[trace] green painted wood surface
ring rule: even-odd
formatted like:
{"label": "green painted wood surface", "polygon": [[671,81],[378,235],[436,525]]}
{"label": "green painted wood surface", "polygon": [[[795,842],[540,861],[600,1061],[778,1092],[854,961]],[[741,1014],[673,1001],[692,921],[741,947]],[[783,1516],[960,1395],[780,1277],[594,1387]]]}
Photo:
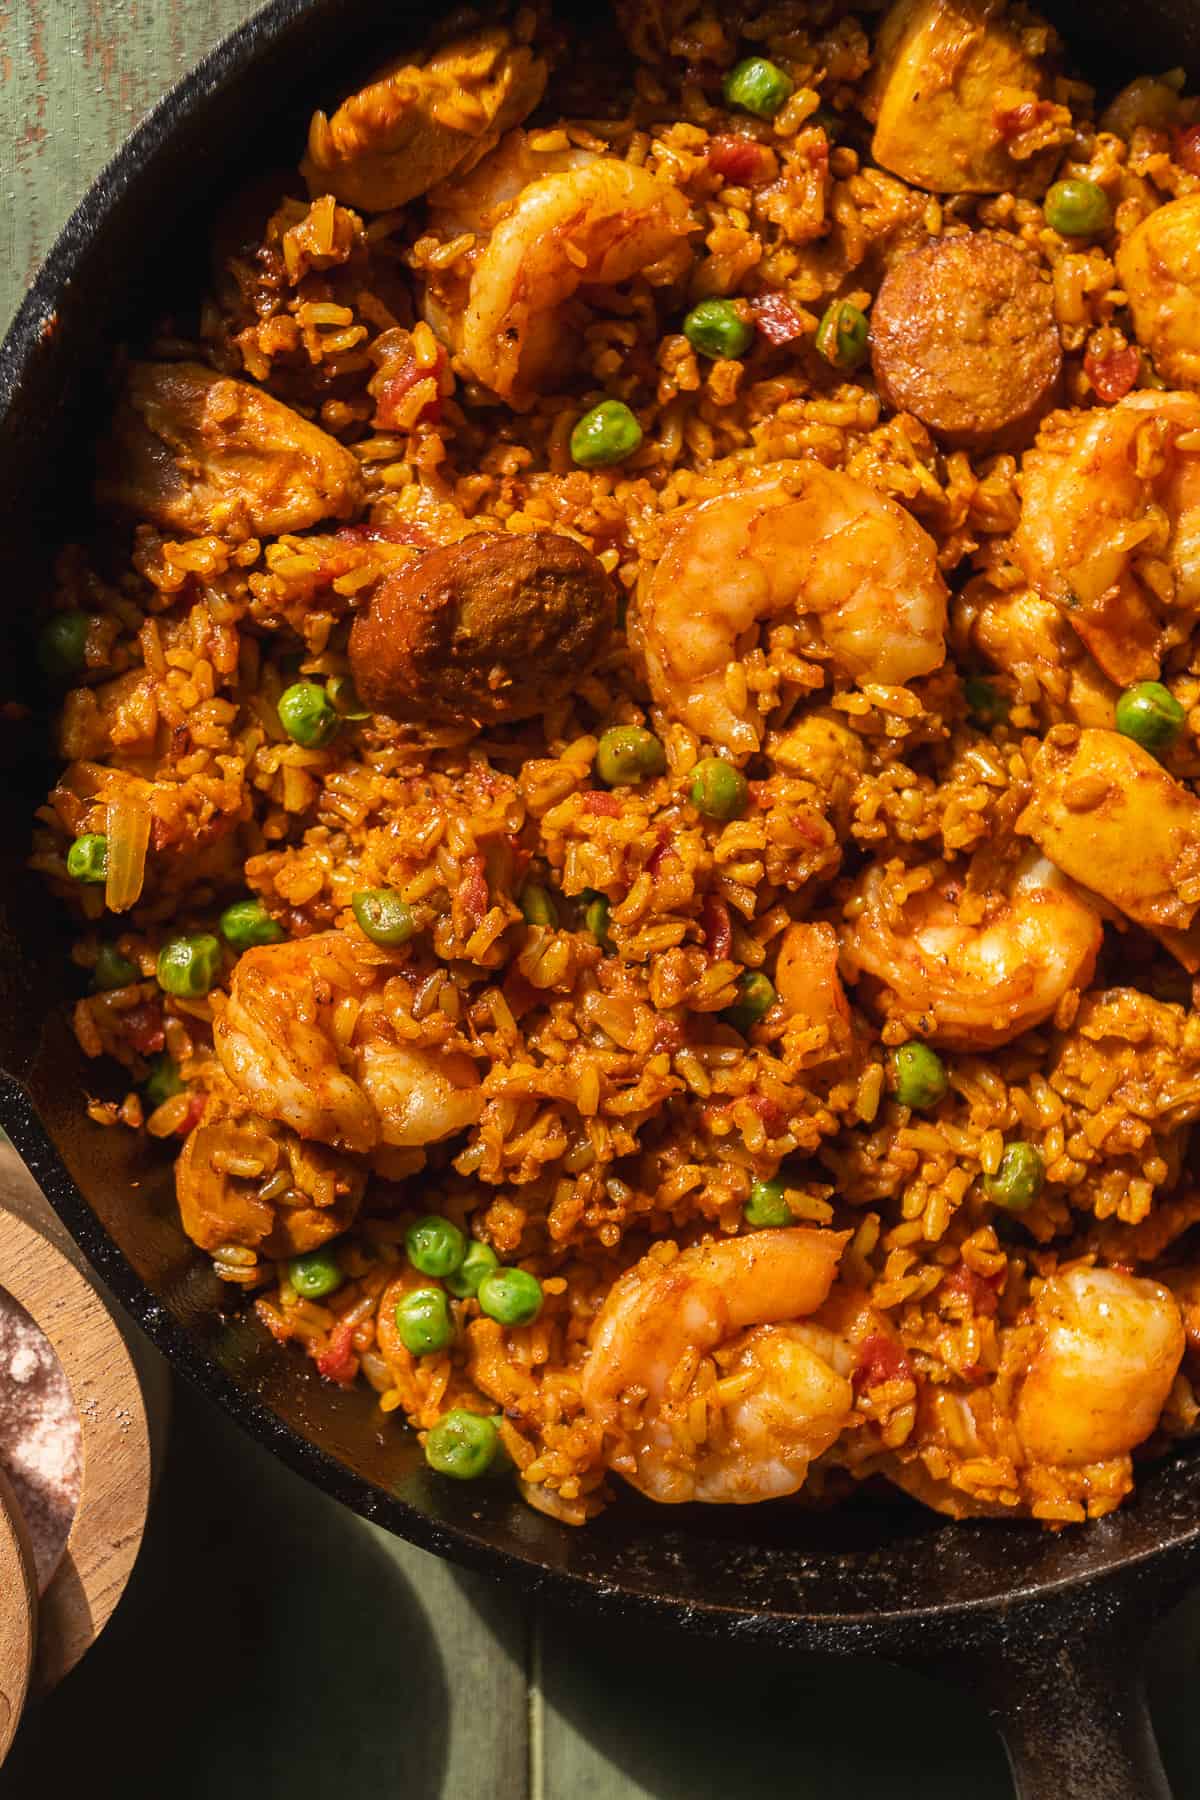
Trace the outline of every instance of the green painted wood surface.
{"label": "green painted wood surface", "polygon": [[[776,1800],[962,1800],[1003,1800],[1011,1791],[998,1742],[974,1701],[902,1671],[691,1643],[666,1630],[617,1631],[564,1618],[537,1618],[517,1594],[455,1571],[353,1517],[287,1473],[194,1395],[179,1390],[166,1472],[131,1589],[103,1640],[78,1672],[28,1719],[0,1781],[0,1800],[78,1795],[90,1800],[275,1800],[278,1795],[352,1800]],[[222,34],[255,10],[246,0],[0,0],[0,320],[6,320],[42,253],[97,169],[153,101]],[[1169,1621],[1154,1649],[1151,1693],[1179,1800],[1200,1794],[1200,1719],[1192,1700],[1200,1641],[1200,1600]]]}

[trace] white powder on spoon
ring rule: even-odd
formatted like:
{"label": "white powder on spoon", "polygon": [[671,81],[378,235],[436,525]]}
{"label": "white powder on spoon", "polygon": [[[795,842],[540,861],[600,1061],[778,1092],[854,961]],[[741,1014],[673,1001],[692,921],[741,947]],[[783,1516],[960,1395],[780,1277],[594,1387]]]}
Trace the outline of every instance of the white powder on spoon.
{"label": "white powder on spoon", "polygon": [[50,1343],[33,1319],[7,1292],[0,1288],[0,1463],[22,1511],[34,1551],[39,1592],[44,1592],[62,1555],[79,1498],[81,1479],[81,1434],[79,1421],[66,1376]]}

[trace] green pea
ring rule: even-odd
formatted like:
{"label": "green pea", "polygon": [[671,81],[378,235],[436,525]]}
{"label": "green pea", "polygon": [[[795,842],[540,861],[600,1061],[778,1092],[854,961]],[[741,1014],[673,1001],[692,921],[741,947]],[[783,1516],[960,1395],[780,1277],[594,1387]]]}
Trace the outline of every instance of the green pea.
{"label": "green pea", "polygon": [[425,1445],[425,1460],[435,1472],[458,1479],[473,1480],[485,1475],[496,1458],[500,1443],[496,1424],[492,1419],[463,1409],[454,1409],[443,1417],[427,1434]]}
{"label": "green pea", "polygon": [[769,1180],[755,1180],[752,1185],[749,1198],[744,1207],[744,1216],[748,1224],[758,1228],[784,1227],[794,1223],[794,1216],[785,1197],[785,1182],[777,1177]]}
{"label": "green pea", "polygon": [[452,1295],[460,1299],[475,1297],[483,1279],[499,1266],[497,1255],[489,1246],[477,1240],[471,1240],[467,1247],[463,1260],[458,1269],[445,1278],[446,1285]]}
{"label": "green pea", "polygon": [[683,333],[695,349],[710,358],[733,359],[742,357],[749,348],[754,336],[754,327],[743,319],[735,303],[726,299],[710,298],[701,302],[688,313],[683,322]]}
{"label": "green pea", "polygon": [[112,945],[105,943],[99,946],[93,972],[93,983],[96,989],[102,991],[114,990],[126,986],[139,979],[139,969]]}
{"label": "green pea", "polygon": [[292,1258],[288,1265],[288,1277],[294,1290],[304,1298],[318,1300],[334,1292],[343,1284],[345,1277],[332,1250],[326,1247]]}
{"label": "green pea", "polygon": [[357,922],[364,933],[371,941],[381,946],[392,947],[402,945],[413,936],[417,928],[416,918],[410,906],[393,889],[360,890],[352,895],[351,904]]}
{"label": "green pea", "polygon": [[159,952],[156,968],[156,978],[161,988],[167,993],[178,998],[195,999],[207,994],[217,980],[221,964],[221,946],[216,936],[207,933],[180,937],[168,941]]}
{"label": "green pea", "polygon": [[573,428],[570,439],[570,453],[575,463],[582,467],[600,467],[618,464],[634,453],[639,447],[643,438],[642,426],[628,406],[618,400],[604,400],[581,416]]}
{"label": "green pea", "polygon": [[69,849],[66,860],[67,872],[76,881],[87,884],[95,885],[104,883],[107,877],[108,857],[108,838],[102,834],[88,833],[76,838]]}
{"label": "green pea", "polygon": [[38,657],[45,674],[56,680],[65,680],[84,672],[86,665],[86,646],[90,623],[89,617],[77,609],[55,613],[43,627],[38,640]]}
{"label": "green pea", "polygon": [[818,352],[835,368],[848,371],[858,367],[867,356],[869,329],[867,318],[858,308],[843,300],[834,300],[827,307],[818,327],[815,341]]}
{"label": "green pea", "polygon": [[666,767],[666,757],[662,743],[652,732],[636,726],[621,726],[608,729],[599,739],[594,764],[597,777],[609,786],[633,785],[664,772]]}
{"label": "green pea", "polygon": [[488,1316],[505,1326],[528,1326],[536,1320],[542,1308],[543,1298],[541,1283],[530,1272],[514,1267],[501,1267],[484,1276],[477,1291],[477,1297],[481,1310]]}
{"label": "green pea", "polygon": [[948,1093],[949,1085],[946,1070],[941,1058],[925,1043],[913,1039],[892,1052],[891,1062],[897,1100],[903,1105],[916,1109],[925,1109],[936,1105]]}
{"label": "green pea", "polygon": [[329,743],[337,731],[341,722],[323,686],[310,681],[301,681],[289,686],[281,695],[278,704],[278,717],[283,728],[292,740],[306,748],[322,748]]}
{"label": "green pea", "polygon": [[611,953],[612,947],[609,930],[610,903],[605,895],[589,891],[590,896],[587,900],[584,915],[586,927],[606,954]]}
{"label": "green pea", "polygon": [[1186,719],[1185,709],[1163,684],[1153,681],[1144,681],[1125,690],[1118,699],[1115,710],[1115,723],[1118,731],[1128,736],[1156,757],[1171,749],[1181,734]]}
{"label": "green pea", "polygon": [[723,821],[740,817],[745,810],[750,795],[747,779],[730,763],[719,757],[710,757],[699,760],[694,769],[689,790],[690,801],[704,816]]}
{"label": "green pea", "polygon": [[1011,703],[1009,698],[990,681],[980,677],[968,677],[963,684],[964,697],[974,721],[987,729],[1008,719]]}
{"label": "green pea", "polygon": [[362,703],[352,676],[346,674],[331,676],[326,684],[326,695],[342,719],[355,722],[364,720],[372,716]]}
{"label": "green pea", "polygon": [[769,978],[760,971],[745,971],[738,980],[739,999],[734,1005],[726,1010],[723,1015],[725,1021],[744,1034],[748,1033],[752,1026],[764,1017],[775,1003],[776,992]]}
{"label": "green pea", "polygon": [[523,917],[528,925],[554,928],[558,922],[557,910],[550,892],[542,885],[533,882],[524,884],[519,897],[519,905]]}
{"label": "green pea", "polygon": [[779,112],[794,90],[794,83],[783,70],[766,58],[754,57],[740,61],[724,79],[723,92],[726,104],[764,119],[771,119]]}
{"label": "green pea", "polygon": [[985,1196],[995,1204],[1013,1212],[1024,1212],[1031,1206],[1041,1192],[1045,1179],[1044,1161],[1037,1148],[1028,1142],[1016,1141],[1006,1145],[998,1169],[994,1175],[984,1175],[982,1184]]}
{"label": "green pea", "polygon": [[1092,181],[1081,178],[1067,178],[1054,183],[1046,194],[1043,211],[1047,224],[1061,235],[1073,237],[1092,236],[1106,231],[1111,224],[1112,214],[1110,202],[1104,190]]}
{"label": "green pea", "polygon": [[408,1228],[405,1241],[409,1261],[419,1272],[437,1278],[444,1278],[456,1272],[464,1261],[467,1246],[464,1234],[453,1222],[439,1215],[426,1215]]}
{"label": "green pea", "polygon": [[445,1349],[453,1338],[453,1322],[446,1296],[441,1288],[430,1287],[412,1290],[406,1293],[396,1305],[395,1320],[397,1331],[404,1346],[414,1356],[429,1355]]}
{"label": "green pea", "polygon": [[221,933],[233,948],[240,951],[253,947],[278,943],[284,940],[287,934],[282,926],[268,914],[261,900],[253,897],[233,903],[222,912],[219,923]]}
{"label": "green pea", "polygon": [[143,1092],[150,1107],[154,1109],[167,1100],[183,1092],[185,1087],[174,1061],[168,1054],[162,1053],[150,1059],[150,1072],[143,1084]]}

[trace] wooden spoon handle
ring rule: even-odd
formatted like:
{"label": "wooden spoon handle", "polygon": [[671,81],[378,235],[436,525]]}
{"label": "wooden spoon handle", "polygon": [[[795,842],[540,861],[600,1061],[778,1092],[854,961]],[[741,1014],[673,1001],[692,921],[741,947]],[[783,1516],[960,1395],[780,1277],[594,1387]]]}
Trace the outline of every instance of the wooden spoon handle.
{"label": "wooden spoon handle", "polygon": [[32,1547],[19,1506],[4,1473],[0,1469],[0,1765],[4,1761],[18,1726],[30,1682],[37,1632],[37,1585]]}

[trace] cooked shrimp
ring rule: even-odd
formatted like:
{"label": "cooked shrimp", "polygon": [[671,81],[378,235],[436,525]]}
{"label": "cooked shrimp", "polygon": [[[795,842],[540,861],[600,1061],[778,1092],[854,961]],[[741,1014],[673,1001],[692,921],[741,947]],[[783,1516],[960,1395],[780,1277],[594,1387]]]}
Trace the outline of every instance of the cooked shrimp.
{"label": "cooked shrimp", "polygon": [[808,1023],[826,1027],[830,1049],[836,1051],[845,1049],[851,1037],[851,1013],[839,972],[839,946],[836,932],[829,924],[816,922],[790,924],[781,939],[776,966],[775,983],[778,995],[788,1009]]}
{"label": "cooked shrimp", "polygon": [[679,190],[644,168],[599,156],[580,166],[542,177],[524,189],[491,234],[472,270],[461,338],[461,355],[477,379],[520,411],[528,407],[559,364],[570,339],[563,309],[581,286],[612,288],[684,249],[692,226],[688,202]]}
{"label": "cooked shrimp", "polygon": [[[847,1372],[834,1367],[825,1334],[810,1342],[797,1322],[816,1311],[829,1293],[848,1234],[799,1227],[765,1231],[684,1250],[669,1264],[648,1256],[613,1285],[596,1322],[581,1387],[586,1411],[613,1441],[608,1463],[635,1486],[657,1501],[749,1502],[792,1494],[803,1484],[810,1462],[833,1444],[849,1418],[854,1399]],[[720,1379],[711,1393],[725,1402],[710,1412],[692,1386],[702,1358],[716,1356]],[[626,1427],[626,1407],[638,1411],[637,1423]],[[697,1412],[713,1419],[698,1434]]]}
{"label": "cooked shrimp", "polygon": [[251,949],[238,961],[227,1000],[214,1026],[215,1047],[226,1073],[259,1114],[282,1121],[301,1135],[352,1151],[368,1152],[377,1145],[414,1146],[438,1141],[473,1122],[481,1109],[477,1078],[471,1060],[463,1054],[398,1044],[370,1005],[361,1011],[354,1039],[340,1044],[333,1027],[333,1009],[342,998],[367,999],[380,971],[358,962],[347,941],[334,931],[300,941]]}
{"label": "cooked shrimp", "polygon": [[225,1072],[258,1113],[291,1126],[298,1134],[353,1151],[370,1151],[378,1141],[378,1123],[369,1099],[341,1062],[330,1015],[338,998],[362,995],[370,985],[370,972],[357,964],[346,941],[333,931],[300,941],[253,948],[242,956],[233,975],[228,999],[214,1026],[214,1044]]}
{"label": "cooked shrimp", "polygon": [[680,510],[668,525],[667,549],[640,589],[639,610],[649,682],[655,699],[701,736],[740,754],[757,750],[763,724],[745,684],[729,680],[744,638],[772,620],[807,618],[817,633],[816,655],[825,655],[849,677],[899,685],[939,667],[944,660],[947,595],[932,540],[902,507],[863,483],[813,461],[779,466],[770,479]]}
{"label": "cooked shrimp", "polygon": [[430,230],[451,234],[470,232],[486,237],[529,185],[543,178],[600,161],[597,152],[569,146],[546,150],[536,148],[528,133],[519,129],[508,132],[494,149],[466,174],[459,170],[450,180],[432,189],[428,196]]}
{"label": "cooked shrimp", "polygon": [[1046,1279],[1027,1314],[1012,1328],[1021,1340],[1013,1362],[1018,1384],[1014,1396],[1008,1375],[965,1392],[937,1384],[923,1389],[915,1434],[884,1467],[888,1477],[916,1498],[951,1517],[1022,1514],[1058,1520],[1099,1516],[1116,1506],[1132,1484],[1130,1453],[1154,1431],[1172,1388],[1186,1343],[1179,1303],[1165,1286],[1116,1270],[1077,1266]]}
{"label": "cooked shrimp", "polygon": [[1179,392],[1140,391],[1110,407],[1052,415],[1023,459],[1020,482],[1024,504],[1013,547],[1028,579],[1061,609],[1103,670],[1119,687],[1158,675],[1162,654],[1181,636],[1172,616],[1200,606],[1200,405],[1200,396]]}
{"label": "cooked shrimp", "polygon": [[901,1017],[917,1035],[949,1048],[984,1049],[1004,1044],[1049,1017],[1067,992],[1087,986],[1101,942],[1103,926],[1095,909],[1051,863],[1036,853],[1026,853],[1012,869],[1004,889],[968,896],[962,879],[950,874],[905,896],[903,869],[871,867],[857,888],[857,914],[843,942],[842,969],[851,978],[869,976],[866,994],[884,1015]]}
{"label": "cooked shrimp", "polygon": [[1168,382],[1192,388],[1200,384],[1200,194],[1193,192],[1154,209],[1119,246],[1115,259],[1119,283],[1126,294],[1138,341],[1152,356],[1157,373]]}
{"label": "cooked shrimp", "polygon": [[356,1059],[360,1083],[378,1117],[380,1139],[384,1144],[407,1148],[439,1141],[472,1124],[479,1116],[481,1105],[478,1076],[471,1059],[461,1052],[435,1052],[376,1038],[363,1044]]}

